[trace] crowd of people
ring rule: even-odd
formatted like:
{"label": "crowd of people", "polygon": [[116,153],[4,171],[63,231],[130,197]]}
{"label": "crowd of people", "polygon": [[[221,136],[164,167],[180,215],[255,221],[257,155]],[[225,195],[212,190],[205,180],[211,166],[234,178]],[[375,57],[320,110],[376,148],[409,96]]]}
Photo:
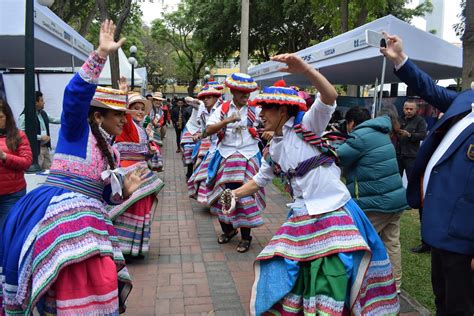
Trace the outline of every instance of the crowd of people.
{"label": "crowd of people", "polygon": [[[125,77],[118,80],[119,89],[99,87],[97,81],[109,54],[121,46],[125,40],[114,41],[114,22],[106,21],[101,25],[98,49],[92,53],[66,87],[61,118],[50,117],[45,111],[42,93],[36,95],[38,122],[37,140],[40,147],[41,167],[50,170],[46,183],[26,194],[24,173],[33,160],[30,145],[24,131],[24,115],[20,116],[18,129],[8,103],[0,101],[0,249],[0,315],[29,315],[36,309],[40,315],[115,315],[125,311],[125,303],[133,282],[126,265],[147,255],[157,195],[164,185],[159,172],[163,171],[162,147],[168,125],[173,125],[176,135],[176,153],[181,155],[186,174],[189,197],[208,207],[210,213],[216,216],[222,231],[215,240],[220,244],[229,243],[241,232],[236,251],[245,254],[252,246],[252,230],[264,225],[265,188],[276,176],[292,198],[287,219],[256,258],[250,310],[251,314],[374,315],[397,315],[400,310],[399,302],[402,280],[400,225],[401,213],[410,206],[420,210],[422,242],[413,252],[431,251],[433,288],[438,315],[472,315],[474,311],[474,252],[472,168],[474,157],[472,90],[459,94],[439,87],[405,55],[400,38],[386,34],[387,44],[381,51],[394,65],[396,75],[428,102],[440,108],[445,114],[426,137],[426,125],[412,99],[405,102],[401,119],[395,109],[386,106],[374,119],[366,108],[353,107],[346,113],[343,130],[326,133],[335,112],[337,93],[331,83],[320,73],[295,54],[282,54],[271,58],[283,65],[282,71],[303,75],[317,92],[314,98],[281,80],[272,86],[260,88],[251,76],[241,73],[231,74],[223,84],[208,82],[196,95],[168,102],[160,91],[145,96],[129,91]],[[54,156],[50,158],[50,123],[61,124]],[[224,99],[224,84],[231,93],[229,101]],[[402,177],[406,173],[409,189],[404,188]]]}

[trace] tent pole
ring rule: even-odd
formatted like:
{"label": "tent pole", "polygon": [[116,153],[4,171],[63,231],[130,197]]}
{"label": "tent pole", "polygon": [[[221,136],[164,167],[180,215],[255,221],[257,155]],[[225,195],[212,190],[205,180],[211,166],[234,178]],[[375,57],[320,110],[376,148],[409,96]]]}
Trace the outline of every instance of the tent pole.
{"label": "tent pole", "polygon": [[382,107],[382,103],[384,86],[385,73],[386,65],[386,58],[384,55],[383,60],[383,62],[381,78],[381,86],[378,103],[378,107],[377,107],[375,115],[380,111]]}

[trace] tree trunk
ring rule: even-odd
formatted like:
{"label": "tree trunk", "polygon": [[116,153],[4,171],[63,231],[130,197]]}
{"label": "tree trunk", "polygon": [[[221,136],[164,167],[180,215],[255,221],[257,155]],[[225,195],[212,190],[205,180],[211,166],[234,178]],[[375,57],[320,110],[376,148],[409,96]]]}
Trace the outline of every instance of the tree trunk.
{"label": "tree trunk", "polygon": [[189,83],[187,90],[189,96],[194,96],[194,90],[197,84],[198,80],[198,78],[194,76],[193,77],[193,78]]}
{"label": "tree trunk", "polygon": [[95,17],[98,6],[96,2],[94,8],[90,13],[89,11],[89,13],[82,22],[79,30],[78,33],[83,36],[86,36],[93,21]]}
{"label": "tree trunk", "polygon": [[464,33],[462,37],[463,43],[463,56],[462,89],[470,89],[472,83],[474,78],[474,5],[473,1],[466,1],[465,16],[465,29]]}
{"label": "tree trunk", "polygon": [[340,8],[341,16],[341,33],[344,33],[348,31],[349,29],[349,0],[341,0],[341,10]]}
{"label": "tree trunk", "polygon": [[[116,89],[118,89],[118,81],[120,77],[120,72],[118,52],[113,53],[109,54],[110,67],[111,71],[111,86]],[[123,8],[119,16],[116,21],[116,26],[114,38],[117,42],[120,38],[121,31],[126,20],[130,13],[131,7],[131,0],[126,0]],[[106,0],[96,0],[96,3],[99,10],[101,22],[109,17]]]}

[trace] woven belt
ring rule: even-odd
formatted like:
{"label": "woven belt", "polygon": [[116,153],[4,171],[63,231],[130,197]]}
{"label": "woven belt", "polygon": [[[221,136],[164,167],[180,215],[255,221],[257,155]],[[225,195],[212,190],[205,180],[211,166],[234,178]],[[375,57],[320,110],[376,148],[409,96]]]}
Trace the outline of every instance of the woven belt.
{"label": "woven belt", "polygon": [[90,197],[101,201],[104,189],[104,185],[98,180],[93,180],[75,175],[70,173],[51,170],[49,175],[45,183],[47,185],[58,187],[66,189],[83,194]]}

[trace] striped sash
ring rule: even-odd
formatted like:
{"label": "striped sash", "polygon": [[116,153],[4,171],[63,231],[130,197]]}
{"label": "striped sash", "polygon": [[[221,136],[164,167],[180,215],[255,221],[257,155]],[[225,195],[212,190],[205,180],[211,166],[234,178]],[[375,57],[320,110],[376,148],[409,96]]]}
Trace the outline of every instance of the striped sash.
{"label": "striped sash", "polygon": [[98,200],[102,200],[102,195],[104,190],[104,186],[101,182],[78,176],[70,173],[53,170],[51,170],[49,175],[45,183],[46,185],[58,187],[66,189],[83,194],[90,197]]}

